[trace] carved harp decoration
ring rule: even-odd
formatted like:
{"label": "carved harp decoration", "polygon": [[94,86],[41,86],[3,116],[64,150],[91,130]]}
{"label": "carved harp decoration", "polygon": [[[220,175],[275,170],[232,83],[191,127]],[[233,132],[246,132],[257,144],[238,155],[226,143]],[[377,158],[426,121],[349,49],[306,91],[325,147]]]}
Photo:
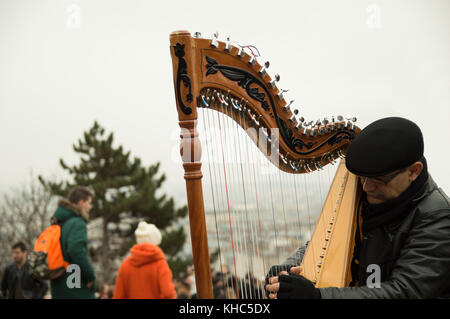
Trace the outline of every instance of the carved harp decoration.
{"label": "carved harp decoration", "polygon": [[[172,56],[175,92],[181,136],[181,154],[184,167],[197,292],[199,298],[212,298],[212,290],[207,235],[206,231],[202,184],[201,155],[202,149],[197,128],[198,109],[203,108],[221,112],[234,120],[241,119],[238,123],[256,145],[266,144],[266,157],[281,171],[292,174],[311,173],[343,157],[350,142],[360,130],[354,123],[356,119],[345,119],[341,116],[315,121],[306,121],[298,115],[298,110],[291,111],[293,101],[287,103],[283,96],[284,91],[277,88],[278,76],[272,79],[267,71],[269,64],[260,65],[255,56],[246,52],[243,47],[234,46],[229,42],[219,42],[216,36],[211,39],[201,38],[197,32],[194,38],[188,31],[177,31],[170,34],[170,51]],[[331,286],[347,286],[350,280],[349,266],[352,254],[353,236],[355,225],[355,212],[357,208],[359,195],[357,178],[346,170],[342,160],[339,165],[327,196],[324,203],[302,263],[304,270],[303,275],[313,281],[317,287]]]}

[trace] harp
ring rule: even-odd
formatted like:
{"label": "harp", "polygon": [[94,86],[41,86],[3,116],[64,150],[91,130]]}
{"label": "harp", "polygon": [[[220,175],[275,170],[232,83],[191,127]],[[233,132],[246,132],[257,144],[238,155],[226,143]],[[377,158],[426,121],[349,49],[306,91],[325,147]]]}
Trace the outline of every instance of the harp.
{"label": "harp", "polygon": [[[209,157],[212,153],[202,154],[207,133],[206,128],[203,136],[199,135],[198,117],[208,111],[207,117],[218,118],[219,132],[210,144],[223,149],[223,143],[226,139],[234,145],[235,159],[242,155],[240,150],[256,145],[261,152],[248,152],[253,156],[263,155],[271,164],[271,169],[280,173],[281,189],[290,182],[289,176],[304,176],[308,176],[332,163],[337,167],[319,216],[302,261],[303,271],[302,275],[314,282],[317,287],[346,287],[351,280],[350,264],[353,252],[355,225],[360,193],[358,178],[345,169],[344,156],[350,142],[361,131],[355,124],[356,119],[333,118],[309,122],[297,118],[297,111],[291,112],[292,103],[287,103],[283,96],[284,91],[277,87],[278,76],[271,78],[267,71],[268,63],[261,65],[253,54],[241,46],[237,46],[229,41],[219,41],[216,35],[207,40],[197,33],[192,36],[188,31],[177,31],[170,34],[170,50],[172,59],[176,102],[181,133],[180,150],[185,176],[191,238],[198,298],[213,298],[205,208],[202,163],[204,157]],[[233,263],[236,268],[236,231],[233,226],[249,223],[255,226],[243,231],[242,245],[250,244],[264,257],[264,241],[265,233],[252,216],[260,213],[258,205],[250,209],[246,203],[243,214],[234,221],[224,218],[230,229],[227,245],[233,250]],[[217,192],[214,200],[219,201],[217,194],[222,194],[222,207],[225,214],[233,211],[233,198],[229,197],[230,187],[223,151],[213,175],[209,172],[210,178],[220,175],[222,179],[221,193]],[[238,195],[258,198],[258,184],[254,175],[255,166],[238,166],[239,180],[254,179],[252,185]],[[248,140],[243,148],[220,127],[225,118],[240,129]],[[278,203],[272,203],[272,216],[274,220],[286,212],[276,212],[285,204],[275,198]],[[246,233],[259,234],[260,242],[248,244]],[[303,187],[294,181],[291,185],[295,196]],[[285,239],[289,240],[291,222],[286,225]],[[267,200],[269,196],[259,192],[259,199]],[[285,177],[287,182],[282,184],[281,172]],[[240,255],[245,255],[246,250],[242,250]]]}

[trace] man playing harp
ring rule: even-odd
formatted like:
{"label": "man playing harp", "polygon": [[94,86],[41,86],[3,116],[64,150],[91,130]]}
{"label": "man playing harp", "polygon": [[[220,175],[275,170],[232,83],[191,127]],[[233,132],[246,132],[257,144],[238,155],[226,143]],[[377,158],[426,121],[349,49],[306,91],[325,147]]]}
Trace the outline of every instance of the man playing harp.
{"label": "man playing harp", "polygon": [[419,127],[408,119],[390,117],[376,121],[365,128],[354,140],[347,151],[346,164],[348,170],[359,177],[363,192],[355,235],[355,243],[351,268],[352,280],[349,287],[330,287],[316,288],[312,282],[300,275],[300,264],[306,247],[301,248],[281,265],[272,267],[266,279],[266,291],[269,298],[312,299],[351,298],[429,298],[450,297],[450,202],[443,190],[439,188],[428,173],[427,163],[423,155],[424,151],[423,137]]}

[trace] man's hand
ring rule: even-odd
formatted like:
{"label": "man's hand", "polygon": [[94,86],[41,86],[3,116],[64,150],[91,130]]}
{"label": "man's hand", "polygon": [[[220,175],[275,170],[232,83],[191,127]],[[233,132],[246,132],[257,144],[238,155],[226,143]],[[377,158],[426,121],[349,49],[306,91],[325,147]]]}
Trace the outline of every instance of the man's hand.
{"label": "man's hand", "polygon": [[269,283],[265,286],[269,299],[321,299],[320,291],[315,287],[313,283],[304,277],[298,274],[302,271],[301,267],[292,267],[290,273],[283,271],[279,273],[279,276],[269,278]]}
{"label": "man's hand", "polygon": [[[276,299],[277,297],[277,293],[279,289],[279,284],[278,275],[288,275],[288,273],[286,270],[288,270],[292,273],[295,274],[299,275],[302,271],[302,267],[298,266],[286,265],[278,265],[276,266],[272,266],[269,272],[269,274],[275,274],[278,276],[273,276],[269,278],[266,278],[266,287],[267,297],[271,299]],[[287,269],[285,270],[281,270],[282,269]]]}
{"label": "man's hand", "polygon": [[[296,267],[291,267],[290,269],[290,273],[297,274],[295,275],[300,275],[301,271],[302,271],[302,267],[298,266],[294,266]],[[283,274],[288,274],[287,272],[283,272]]]}
{"label": "man's hand", "polygon": [[296,265],[282,264],[284,265],[276,265],[272,266],[267,274],[266,279],[266,284],[268,283],[268,279],[272,277],[278,276],[280,272],[285,271],[283,272],[291,271],[289,270],[293,268],[297,268],[297,266]]}

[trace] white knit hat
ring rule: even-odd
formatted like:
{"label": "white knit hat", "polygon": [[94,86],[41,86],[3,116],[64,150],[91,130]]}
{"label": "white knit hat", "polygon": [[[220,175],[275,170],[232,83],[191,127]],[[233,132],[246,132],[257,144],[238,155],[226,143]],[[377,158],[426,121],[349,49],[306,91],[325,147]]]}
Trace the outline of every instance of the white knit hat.
{"label": "white knit hat", "polygon": [[135,232],[136,240],[138,244],[143,243],[150,243],[155,245],[159,245],[161,242],[162,237],[161,233],[157,227],[153,224],[149,224],[143,221],[141,221],[138,225],[138,226]]}

